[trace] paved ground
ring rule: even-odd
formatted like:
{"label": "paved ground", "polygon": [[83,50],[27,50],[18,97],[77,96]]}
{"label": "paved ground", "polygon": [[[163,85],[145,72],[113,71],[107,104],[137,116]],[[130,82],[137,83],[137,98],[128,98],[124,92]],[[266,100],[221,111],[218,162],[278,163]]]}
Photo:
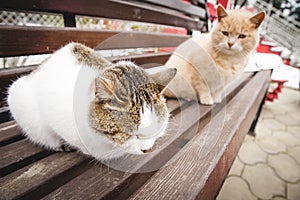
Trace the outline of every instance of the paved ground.
{"label": "paved ground", "polygon": [[294,200],[300,200],[300,91],[284,88],[282,93],[280,93],[279,99],[272,103],[268,102],[265,104],[256,129],[257,136],[255,138],[250,136],[246,137],[237,157],[222,188],[217,200],[257,200],[274,199],[279,200],[283,199]]}

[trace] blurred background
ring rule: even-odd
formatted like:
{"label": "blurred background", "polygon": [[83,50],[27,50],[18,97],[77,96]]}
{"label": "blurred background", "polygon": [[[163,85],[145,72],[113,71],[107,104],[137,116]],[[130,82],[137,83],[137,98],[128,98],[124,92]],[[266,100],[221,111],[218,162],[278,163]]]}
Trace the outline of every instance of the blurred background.
{"label": "blurred background", "polygon": [[[231,200],[236,199],[281,199],[300,200],[300,95],[299,91],[300,75],[300,0],[209,0],[205,2],[209,13],[209,30],[216,21],[216,8],[219,3],[228,9],[245,8],[251,11],[256,12],[264,10],[267,15],[262,25],[260,43],[256,50],[260,53],[275,54],[280,60],[274,64],[271,84],[255,132],[255,136],[247,136],[231,169],[218,198]],[[160,26],[153,24],[82,16],[76,16],[76,27],[86,29],[119,30],[127,31],[160,32],[179,34],[201,34],[198,32],[190,32],[182,28],[166,26]],[[63,16],[49,13],[0,11],[0,25],[33,26],[64,27]],[[0,58],[0,69],[24,66],[31,66],[39,64],[52,54]],[[121,56],[173,50],[165,48],[140,48],[138,49],[100,50],[99,53],[105,57]],[[199,0],[183,0],[187,3],[197,4]]]}

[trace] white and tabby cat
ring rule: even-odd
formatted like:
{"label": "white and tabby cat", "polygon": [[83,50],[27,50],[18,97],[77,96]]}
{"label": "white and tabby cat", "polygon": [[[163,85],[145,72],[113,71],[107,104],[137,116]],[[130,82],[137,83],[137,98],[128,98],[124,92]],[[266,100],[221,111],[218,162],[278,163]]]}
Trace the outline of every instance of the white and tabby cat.
{"label": "white and tabby cat", "polygon": [[177,68],[178,72],[176,76],[171,82],[168,87],[173,93],[166,91],[166,96],[172,97],[175,96],[190,100],[198,100],[203,104],[210,104],[221,102],[221,94],[224,87],[226,85],[242,72],[246,66],[250,55],[257,45],[259,38],[258,29],[265,16],[264,11],[254,15],[248,11],[244,10],[231,10],[227,12],[222,6],[218,6],[217,10],[218,18],[218,22],[211,32],[194,37],[181,44],[175,51],[166,64],[166,66]]}
{"label": "white and tabby cat", "polygon": [[[114,64],[99,56],[91,49],[81,44],[75,43],[70,43],[56,52],[34,72],[15,81],[9,89],[7,101],[12,115],[29,139],[38,144],[50,149],[59,150],[65,142],[85,153],[101,160],[119,157],[127,153],[141,154],[152,147],[156,139],[164,134],[167,127],[169,116],[165,100],[162,95],[162,91],[176,74],[176,69],[167,69],[154,74],[150,74],[129,61],[121,61]],[[77,108],[81,111],[79,118],[75,119],[78,115]],[[80,77],[84,77],[84,81],[80,82]],[[79,95],[77,86],[81,88]],[[75,103],[79,97],[80,102]]]}

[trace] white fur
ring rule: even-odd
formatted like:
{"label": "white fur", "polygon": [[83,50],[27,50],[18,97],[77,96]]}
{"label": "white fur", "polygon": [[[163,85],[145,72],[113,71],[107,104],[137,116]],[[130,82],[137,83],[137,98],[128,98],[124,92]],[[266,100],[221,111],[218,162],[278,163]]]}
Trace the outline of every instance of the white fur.
{"label": "white fur", "polygon": [[88,121],[88,110],[90,103],[94,98],[94,92],[90,89],[96,77],[101,71],[79,64],[71,52],[74,43],[70,43],[53,54],[51,58],[46,62],[35,72],[27,76],[22,77],[13,83],[9,89],[8,104],[12,115],[28,137],[34,142],[44,146],[50,149],[59,150],[62,144],[62,140],[77,148],[85,154],[91,155],[97,159],[107,159],[119,157],[123,155],[127,152],[140,154],[144,150],[152,147],[156,138],[160,137],[164,133],[167,126],[167,118],[164,122],[159,122],[158,118],[154,112],[146,104],[144,107],[144,113],[141,112],[141,124],[137,133],[130,138],[125,144],[121,145],[115,144],[106,137],[90,128]]}

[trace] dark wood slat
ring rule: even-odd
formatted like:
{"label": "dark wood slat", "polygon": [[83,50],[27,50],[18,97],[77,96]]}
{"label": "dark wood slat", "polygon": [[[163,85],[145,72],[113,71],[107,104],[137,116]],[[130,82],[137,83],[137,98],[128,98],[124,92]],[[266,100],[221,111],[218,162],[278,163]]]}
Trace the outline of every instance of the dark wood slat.
{"label": "dark wood slat", "polygon": [[[264,71],[258,73],[218,114],[214,118],[225,126],[215,127],[215,125],[208,124],[185,146],[182,149],[165,167],[160,169],[157,173],[152,176],[150,180],[133,195],[129,199],[146,199],[150,198],[154,199],[158,198],[162,199],[166,198],[171,199],[192,199],[196,198],[201,199],[211,199],[215,198],[216,193],[219,189],[228,172],[230,167],[246,133],[250,126],[256,113],[255,113],[266,90],[270,79],[270,71]],[[222,118],[226,112],[226,118]],[[210,127],[214,131],[208,131]],[[212,176],[212,172],[217,173]]]}
{"label": "dark wood slat", "polygon": [[[15,122],[13,121],[9,121],[11,122],[0,123],[0,132],[2,128],[3,130],[3,128],[6,129],[6,127],[13,125],[15,125]],[[1,134],[0,133],[0,135],[1,135]]]}
{"label": "dark wood slat", "polygon": [[65,12],[77,14],[82,15],[87,15],[101,17],[112,18],[135,21],[145,22],[175,26],[179,26],[184,27],[190,29],[201,29],[201,28],[205,22],[196,20],[182,16],[171,14],[172,13],[163,12],[160,10],[145,6],[136,4],[134,3],[117,0],[101,0],[103,1],[93,0],[84,1],[78,0],[55,0],[49,1],[29,0],[25,2],[20,1],[16,0],[11,0],[2,2],[1,1],[0,8],[3,9],[14,9],[35,11],[63,13]]}
{"label": "dark wood slat", "polygon": [[[26,74],[30,73],[33,70],[37,68],[35,67],[26,67],[22,68],[4,69],[0,70],[0,101],[1,105],[5,105],[6,107],[6,102],[7,90],[10,84],[19,77]],[[1,120],[3,122],[9,120],[10,118],[8,111],[6,110],[2,107],[3,110],[2,111],[0,114]]]}
{"label": "dark wood slat", "polygon": [[172,99],[168,99],[167,102],[167,106],[170,113],[174,111],[178,108],[180,107],[180,102],[178,100]]}
{"label": "dark wood slat", "polygon": [[0,77],[1,81],[4,79],[12,79],[16,77],[17,76],[21,76],[29,73],[36,69],[36,66],[28,66],[26,67],[11,68],[5,69],[1,69],[0,72]]}
{"label": "dark wood slat", "polygon": [[94,49],[114,49],[133,48],[156,47],[168,47],[176,46],[188,39],[190,37],[184,35],[151,33],[131,32],[107,31],[101,31],[72,28],[27,27],[7,26],[0,26],[0,55],[1,57],[26,55],[35,54],[51,53],[72,41],[82,43]]}
{"label": "dark wood slat", "polygon": [[42,197],[46,194],[57,188],[68,181],[84,171],[87,167],[86,163],[87,161],[85,157],[76,153],[57,153],[25,167],[0,179],[0,190],[1,198],[6,199],[38,199]]}
{"label": "dark wood slat", "polygon": [[246,134],[247,134],[251,125],[257,114],[259,107],[264,100],[265,94],[269,86],[271,79],[271,75],[270,71],[261,73],[265,73],[260,77],[266,81],[259,86],[259,92],[254,102],[248,111],[246,115],[245,119],[239,119],[244,120],[240,125],[235,134],[228,145],[228,147],[223,154],[219,161],[215,166],[214,170],[213,170],[197,198],[202,199],[215,199],[222,186],[223,183],[232,165]]}
{"label": "dark wood slat", "polygon": [[[205,13],[206,13],[205,9],[195,6],[191,4],[186,3],[179,0],[162,0],[164,1],[158,0],[140,0],[144,2],[151,3],[169,8],[179,11],[183,12],[183,13],[191,15],[201,17],[199,18],[205,19]],[[201,5],[205,5],[205,4],[204,0]]]}
{"label": "dark wood slat", "polygon": [[[7,122],[11,120],[11,118],[8,107],[6,106],[2,107],[0,109],[0,123],[2,123]],[[3,101],[2,104],[5,104]]]}
{"label": "dark wood slat", "polygon": [[171,53],[165,52],[167,53],[162,52],[160,53],[152,53],[148,54],[136,55],[122,57],[118,57],[112,60],[112,61],[125,60],[130,60],[134,62],[136,64],[140,66],[145,69],[148,68],[154,67],[165,64],[171,55]]}
{"label": "dark wood slat", "polygon": [[63,13],[64,25],[66,27],[76,27],[76,19],[74,14],[72,13]]}
{"label": "dark wood slat", "polygon": [[[111,169],[109,171],[103,170],[103,166],[99,164],[100,165],[92,168],[52,193],[48,195],[45,199],[53,199],[54,197],[58,199],[67,199],[72,197],[90,199],[96,198],[98,199],[102,198],[107,199],[124,199],[145,183],[153,174],[154,172],[139,174],[121,173],[118,171]],[[158,168],[164,164],[188,142],[185,137],[180,138],[180,136],[193,135],[199,127],[199,119],[202,123],[204,117],[209,118],[209,114],[214,107],[208,106],[200,106],[200,113],[199,110],[199,104],[195,103],[189,103],[187,106],[181,105],[182,111],[176,114],[172,117],[168,131],[167,136],[163,137],[164,138],[156,143],[170,143],[165,149],[154,151],[152,157],[148,158],[140,163],[140,171],[147,170],[147,166],[155,164]],[[231,93],[235,93],[239,90],[239,86],[244,84],[252,74],[245,74],[227,89],[226,96],[232,96]],[[176,110],[180,104],[179,102],[173,102],[177,100],[168,100],[169,105],[175,104],[172,110]],[[130,157],[128,157],[129,161],[124,161],[124,166],[131,163]],[[84,186],[89,185],[89,188]]]}
{"label": "dark wood slat", "polygon": [[2,177],[29,164],[49,155],[50,153],[39,147],[35,146],[27,141],[23,139],[23,140],[18,141],[0,148],[0,158],[1,156],[0,165],[0,177]]}
{"label": "dark wood slat", "polygon": [[[96,163],[95,166],[85,172],[68,183],[47,196],[45,199],[53,199],[54,197],[57,199],[67,199],[73,197],[80,199],[82,198],[87,199],[103,199],[117,199],[116,196],[120,191],[116,191],[116,188],[122,188],[132,184],[138,174],[133,174],[129,173],[121,172],[117,170],[113,170],[112,168],[108,170],[108,167],[99,163]],[[128,163],[132,165],[130,156],[121,164],[127,165]],[[142,160],[139,164],[141,166],[147,162],[147,159],[143,162]],[[180,114],[175,116],[176,120],[180,120]],[[173,130],[177,131],[174,125],[174,129],[170,129],[170,134]],[[114,197],[109,196],[110,193],[115,193]],[[123,194],[122,199],[126,198]],[[89,185],[89,188],[84,186]],[[161,151],[159,153],[161,156]],[[154,153],[158,154],[158,152]]]}
{"label": "dark wood slat", "polygon": [[10,121],[8,122],[2,123],[0,129],[0,147],[2,147],[3,146],[19,140],[24,138],[22,134],[21,135],[21,131],[18,127],[15,121]]}

